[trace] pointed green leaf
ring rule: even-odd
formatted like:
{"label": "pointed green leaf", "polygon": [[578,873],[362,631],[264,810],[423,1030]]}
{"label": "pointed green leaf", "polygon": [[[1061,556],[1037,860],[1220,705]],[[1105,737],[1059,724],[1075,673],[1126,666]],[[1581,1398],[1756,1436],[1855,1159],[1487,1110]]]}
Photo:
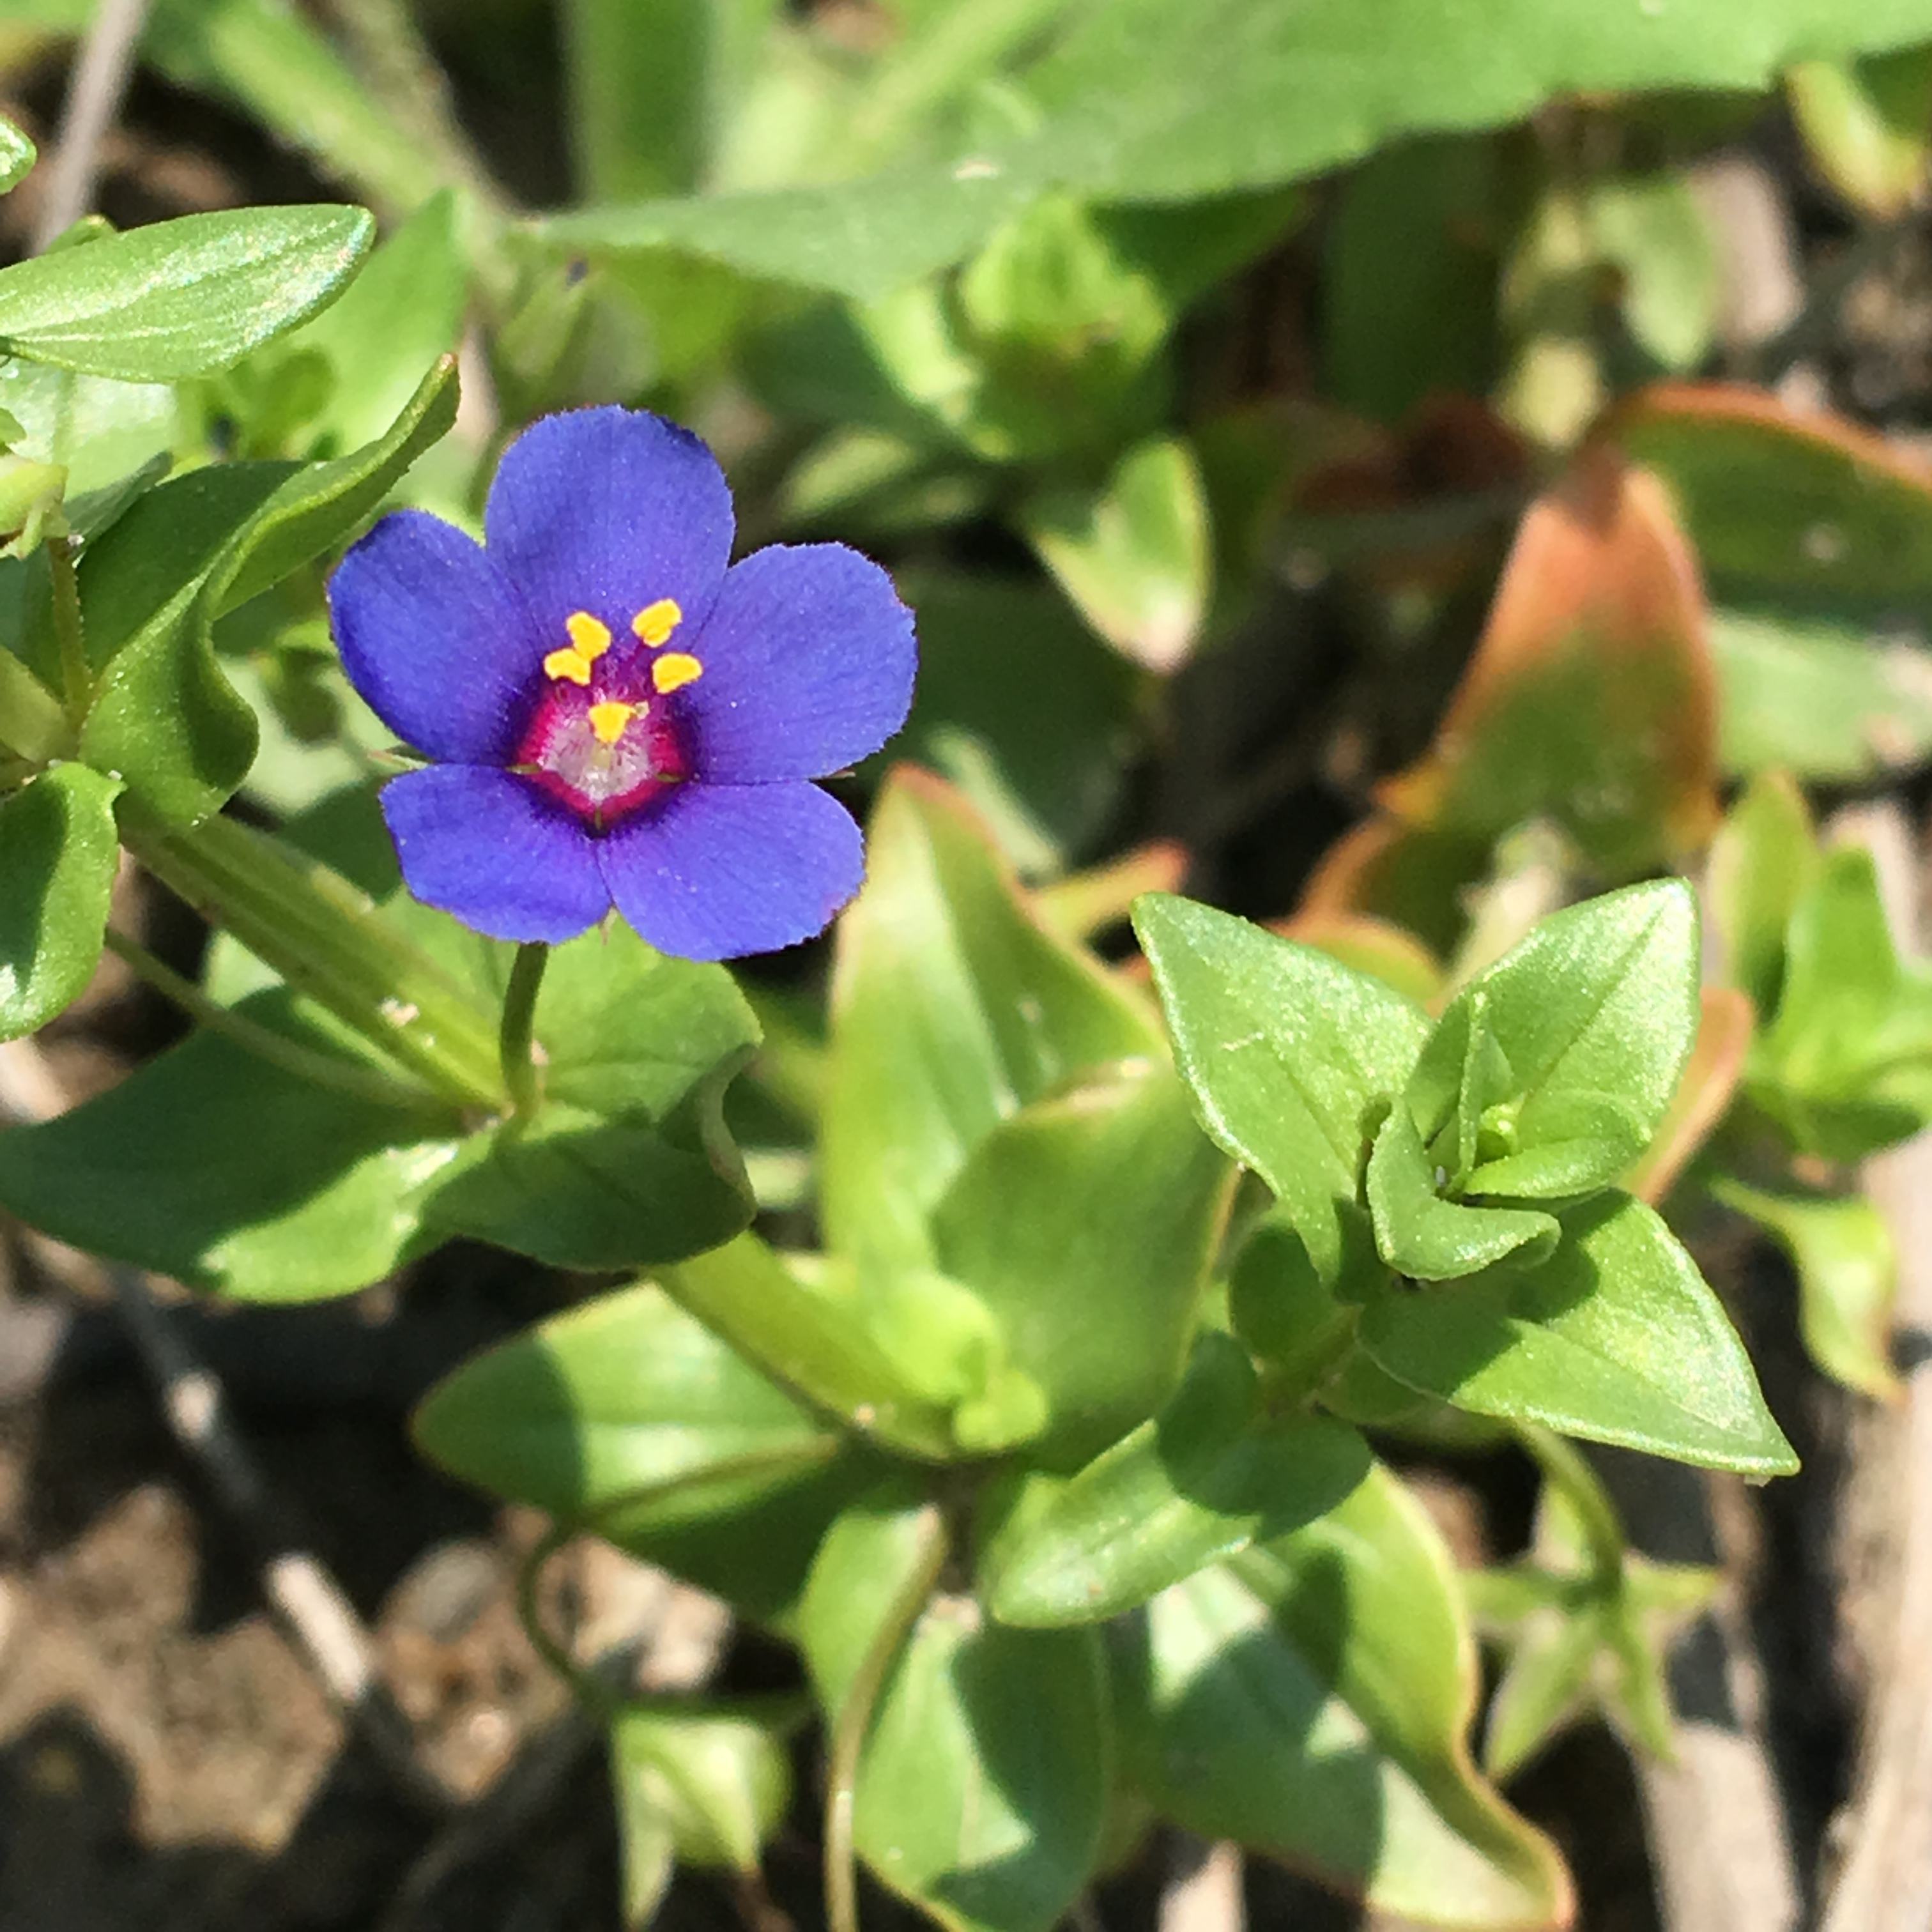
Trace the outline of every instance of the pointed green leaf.
{"label": "pointed green leaf", "polygon": [[1366,1194],[1380,1255],[1399,1274],[1418,1280],[1440,1282],[1466,1276],[1514,1253],[1528,1265],[1546,1256],[1556,1244],[1559,1230],[1555,1217],[1538,1211],[1466,1206],[1440,1197],[1428,1156],[1406,1106],[1393,1106],[1376,1139],[1366,1171]]}
{"label": "pointed green leaf", "polygon": [[1567,1923],[1571,1903],[1567,1876],[1552,1846],[1506,1806],[1471,1766],[1465,1738],[1476,1698],[1475,1660],[1449,1557],[1419,1504],[1379,1466],[1345,1501],[1314,1524],[1171,1588],[1148,1605],[1143,1622],[1124,1626],[1117,1680],[1125,1771],[1164,1814],[1204,1836],[1231,1838],[1320,1876],[1383,1913],[1471,1932],[1528,1932]]}
{"label": "pointed green leaf", "polygon": [[1006,1623],[1037,1627],[1100,1622],[1134,1607],[1206,1565],[1297,1527],[1338,1503],[1369,1472],[1370,1457],[1360,1436],[1345,1425],[1315,1415],[1268,1416],[1246,1354],[1225,1336],[1203,1335],[1185,1382],[1158,1416],[1124,1437],[999,1539],[990,1557],[992,1612]]}
{"label": "pointed green leaf", "polygon": [[[409,406],[380,442],[332,462],[291,470],[280,465],[235,465],[196,473],[149,492],[106,535],[82,587],[91,658],[106,668],[82,734],[81,755],[98,770],[118,773],[148,809],[170,824],[190,824],[219,808],[245,778],[258,736],[253,713],[217,664],[210,636],[214,620],[339,542],[372,513],[406,470],[453,423],[456,403],[454,359],[446,359],[426,377]],[[187,508],[195,542],[183,544],[174,520]]]}
{"label": "pointed green leaf", "polygon": [[172,381],[218,370],[304,320],[338,292],[374,239],[374,222],[364,211],[343,206],[242,208],[182,218],[43,256],[0,272],[0,344],[9,352],[74,371],[137,382]]}
{"label": "pointed green leaf", "polygon": [[1346,1222],[1356,1200],[1374,1106],[1402,1089],[1429,1033],[1421,1010],[1384,984],[1312,948],[1280,939],[1246,921],[1181,898],[1155,893],[1136,902],[1134,920],[1173,1033],[1178,1064],[1192,1090],[1202,1125],[1220,1147],[1262,1175],[1288,1211],[1324,1280],[1335,1280],[1349,1244]]}
{"label": "pointed green leaf", "polygon": [[1540,1423],[1563,1432],[1748,1474],[1790,1474],[1797,1461],[1765,1406],[1748,1359],[1720,1303],[1658,1215],[1627,1197],[1610,1192],[1562,1216],[1563,1238],[1552,1256],[1534,1268],[1506,1262],[1443,1289],[1390,1290],[1364,1309],[1359,1333],[1365,1348],[1382,1369],[1410,1387],[1478,1414]]}
{"label": "pointed green leaf", "polygon": [[38,1030],[80,995],[92,976],[100,956],[119,852],[112,806],[121,785],[80,764],[52,766],[0,802],[0,1040],[16,1039]]}
{"label": "pointed green leaf", "polygon": [[1420,1057],[1407,1097],[1424,1143],[1432,1143],[1457,1118],[1472,1027],[1480,1014],[1508,1064],[1513,1090],[1506,1108],[1490,1108],[1489,1124],[1502,1144],[1462,1180],[1466,1194],[1558,1199],[1609,1184],[1641,1154],[1666,1112],[1694,1042],[1698,1018],[1698,933],[1695,898],[1681,880],[1634,886],[1575,906],[1542,921],[1525,940],[1456,996]]}

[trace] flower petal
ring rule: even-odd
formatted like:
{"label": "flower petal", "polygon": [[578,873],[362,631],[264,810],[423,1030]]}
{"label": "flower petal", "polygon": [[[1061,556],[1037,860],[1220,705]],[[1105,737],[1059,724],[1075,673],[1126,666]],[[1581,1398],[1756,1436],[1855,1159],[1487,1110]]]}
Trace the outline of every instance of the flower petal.
{"label": "flower petal", "polygon": [[488,498],[486,536],[491,558],[524,597],[549,650],[570,642],[565,626],[572,613],[588,612],[627,644],[635,616],[666,598],[681,607],[682,635],[704,616],[716,596],[728,563],[734,526],[730,490],[713,456],[697,436],[652,412],[606,406],[560,414],[537,421],[506,449]]}
{"label": "flower petal", "polygon": [[703,664],[702,676],[681,694],[680,720],[685,722],[694,770],[702,778],[737,784],[825,776],[876,751],[902,726],[910,706],[916,658],[912,614],[900,601],[885,570],[840,544],[761,549],[730,568],[700,634],[688,646]]}
{"label": "flower petal", "polygon": [[483,549],[460,530],[424,512],[410,510],[386,515],[349,550],[327,586],[332,622],[348,678],[380,717],[405,741],[432,758],[464,763],[496,763],[509,758],[540,679],[529,615]]}
{"label": "flower petal", "polygon": [[602,918],[610,903],[590,835],[566,813],[518,776],[493,769],[451,764],[404,774],[386,784],[380,797],[407,886],[415,897],[491,937],[506,940],[560,942],[575,936]]}
{"label": "flower petal", "polygon": [[657,809],[625,822],[598,843],[598,854],[611,898],[639,934],[662,952],[694,960],[716,960],[783,949],[818,934],[857,890],[863,876],[863,839],[853,818],[830,796],[806,783],[724,786],[693,782],[679,786]]}

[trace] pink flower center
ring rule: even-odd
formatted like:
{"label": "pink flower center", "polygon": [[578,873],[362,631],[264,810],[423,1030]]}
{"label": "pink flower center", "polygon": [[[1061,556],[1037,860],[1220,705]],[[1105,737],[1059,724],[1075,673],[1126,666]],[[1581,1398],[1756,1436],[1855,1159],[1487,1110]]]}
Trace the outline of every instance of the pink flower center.
{"label": "pink flower center", "polygon": [[514,767],[548,794],[569,807],[592,832],[603,832],[690,776],[689,763],[671,715],[673,694],[700,676],[703,666],[688,653],[662,650],[682,616],[674,601],[662,598],[638,613],[631,626],[639,647],[612,649],[612,633],[601,620],[586,612],[574,612],[566,624],[569,641],[545,655],[542,665],[548,682],[518,750]]}

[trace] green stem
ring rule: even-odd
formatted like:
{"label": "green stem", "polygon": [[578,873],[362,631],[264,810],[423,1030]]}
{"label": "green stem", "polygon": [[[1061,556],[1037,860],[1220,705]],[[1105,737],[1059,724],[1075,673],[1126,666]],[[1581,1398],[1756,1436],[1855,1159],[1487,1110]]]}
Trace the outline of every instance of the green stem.
{"label": "green stem", "polygon": [[124,844],[164,884],[212,922],[226,929],[298,992],[312,998],[455,1106],[499,1113],[506,1109],[493,1016],[393,927],[366,896],[328,868],[292,854],[280,842],[220,814],[186,831],[168,827],[124,805],[120,822]]}
{"label": "green stem", "polygon": [[53,758],[71,754],[75,730],[61,704],[26,665],[8,650],[0,646],[0,745],[31,764],[39,765]]}
{"label": "green stem", "polygon": [[535,1010],[550,950],[547,944],[536,942],[519,945],[506,992],[500,1030],[500,1062],[503,1084],[510,1096],[514,1117],[526,1120],[535,1115],[541,1100],[542,1079],[533,1031]]}
{"label": "green stem", "polygon": [[596,1672],[580,1664],[544,1624],[538,1596],[543,1571],[552,1557],[580,1534],[601,1534],[616,1518],[683,1492],[775,1471],[800,1470],[830,1461],[843,1446],[837,1437],[830,1437],[743,1453],[620,1492],[581,1516],[556,1521],[524,1558],[518,1571],[516,1590],[517,1612],[534,1650],[569,1688],[576,1700],[597,1721],[607,1725],[634,1700],[623,1695]]}
{"label": "green stem", "polygon": [[414,1112],[440,1111],[444,1104],[440,1096],[422,1086],[405,1084],[373,1069],[310,1048],[211,999],[200,988],[170,968],[139,943],[110,928],[104,934],[105,947],[128,964],[136,975],[206,1029],[230,1040],[262,1060],[310,1083],[380,1106]]}
{"label": "green stem", "polygon": [[944,1516],[937,1504],[927,1504],[920,1513],[919,1558],[886,1606],[881,1622],[865,1652],[837,1714],[832,1733],[823,1834],[826,1908],[830,1932],[859,1932],[854,1829],[856,1780],[861,1754],[884,1682],[943,1570],[949,1547]]}
{"label": "green stem", "polygon": [[52,622],[58,643],[67,713],[76,729],[86,717],[93,699],[93,676],[86,656],[71,540],[64,536],[49,535],[44,542],[51,579]]}
{"label": "green stem", "polygon": [[1589,1462],[1571,1442],[1540,1425],[1520,1422],[1513,1426],[1518,1439],[1538,1463],[1544,1476],[1574,1509],[1588,1545],[1597,1582],[1620,1591],[1624,1577],[1627,1541],[1615,1506]]}

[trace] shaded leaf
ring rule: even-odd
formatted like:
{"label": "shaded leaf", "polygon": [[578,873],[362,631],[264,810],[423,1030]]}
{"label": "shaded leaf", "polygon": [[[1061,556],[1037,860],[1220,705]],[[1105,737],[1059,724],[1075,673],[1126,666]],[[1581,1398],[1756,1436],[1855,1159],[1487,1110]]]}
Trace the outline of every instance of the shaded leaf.
{"label": "shaded leaf", "polygon": [[35,1031],[68,1006],[85,988],[99,960],[119,854],[112,803],[122,788],[116,782],[80,764],[55,765],[0,802],[0,1040],[12,1040]]}
{"label": "shaded leaf", "polygon": [[1709,895],[1724,954],[1721,964],[1724,978],[1745,991],[1762,1016],[1775,1013],[1783,985],[1786,934],[1792,914],[1814,884],[1820,860],[1808,806],[1802,791],[1784,773],[1773,770],[1755,778],[1732,808],[1712,848],[1708,869]]}
{"label": "shaded leaf", "polygon": [[1316,1874],[1387,1913],[1473,1932],[1565,1924],[1572,1906],[1568,1877],[1552,1847],[1474,1773],[1464,1739],[1477,1695],[1474,1658],[1450,1560],[1426,1516],[1396,1478],[1378,1466],[1347,1499],[1314,1524],[1168,1589],[1124,1630],[1115,1676],[1125,1769],[1162,1813],[1203,1836],[1231,1838]]}
{"label": "shaded leaf", "polygon": [[1898,220],[1920,197],[1926,184],[1932,140],[1932,51],[1916,46],[1892,55],[1858,62],[1805,61],[1792,68],[1785,79],[1792,113],[1813,163],[1840,194],[1864,214],[1880,220]]}
{"label": "shaded leaf", "polygon": [[820,1204],[828,1249],[860,1266],[934,1267],[927,1219],[975,1147],[1011,1113],[1095,1067],[1158,1052],[1158,1030],[1138,1003],[1090,956],[1051,933],[1022,896],[983,829],[949,788],[910,767],[897,768],[887,782],[872,819],[867,884],[841,922],[832,1002],[832,1050],[820,1150]]}
{"label": "shaded leaf", "polygon": [[1294,1528],[1338,1503],[1368,1473],[1371,1458],[1360,1437],[1346,1426],[1311,1414],[1270,1417],[1263,1410],[1256,1376],[1241,1348],[1212,1332],[1201,1337],[1186,1380],[1158,1416],[1124,1437],[1001,1534],[991,1554],[990,1609],[1003,1622],[1032,1627],[1098,1622],[1137,1606],[1175,1581],[1252,1544]]}
{"label": "shaded leaf", "polygon": [[1546,1256],[1556,1244],[1559,1230],[1554,1216],[1538,1211],[1467,1206],[1441,1197],[1426,1153],[1408,1108],[1399,1103],[1392,1107],[1375,1141],[1366,1173],[1366,1192],[1381,1257],[1399,1274],[1417,1280],[1442,1282],[1472,1274],[1514,1253],[1527,1266]]}
{"label": "shaded leaf", "polygon": [[1797,1461],[1763,1404],[1749,1360],[1724,1310],[1688,1254],[1652,1210],[1621,1195],[1609,1194],[1564,1215],[1564,1238],[1552,1256],[1533,1268],[1504,1263],[1442,1291],[1388,1291],[1364,1309],[1360,1331],[1363,1345],[1378,1366],[1410,1387],[1478,1414],[1540,1423],[1558,1431],[1709,1466],[1765,1475],[1791,1472]]}
{"label": "shaded leaf", "polygon": [[1749,996],[1736,988],[1708,986],[1702,989],[1697,1037],[1670,1105],[1644,1155],[1621,1182],[1625,1190],[1650,1206],[1659,1206],[1724,1118],[1742,1079],[1755,1031],[1756,1010]]}
{"label": "shaded leaf", "polygon": [[1035,499],[1022,514],[1025,533],[1051,573],[1095,631],[1126,656],[1157,673],[1171,673],[1192,652],[1210,598],[1211,555],[1208,508],[1198,466],[1186,443],[1168,436],[1136,445],[1123,456],[1096,495],[1051,493]]}

